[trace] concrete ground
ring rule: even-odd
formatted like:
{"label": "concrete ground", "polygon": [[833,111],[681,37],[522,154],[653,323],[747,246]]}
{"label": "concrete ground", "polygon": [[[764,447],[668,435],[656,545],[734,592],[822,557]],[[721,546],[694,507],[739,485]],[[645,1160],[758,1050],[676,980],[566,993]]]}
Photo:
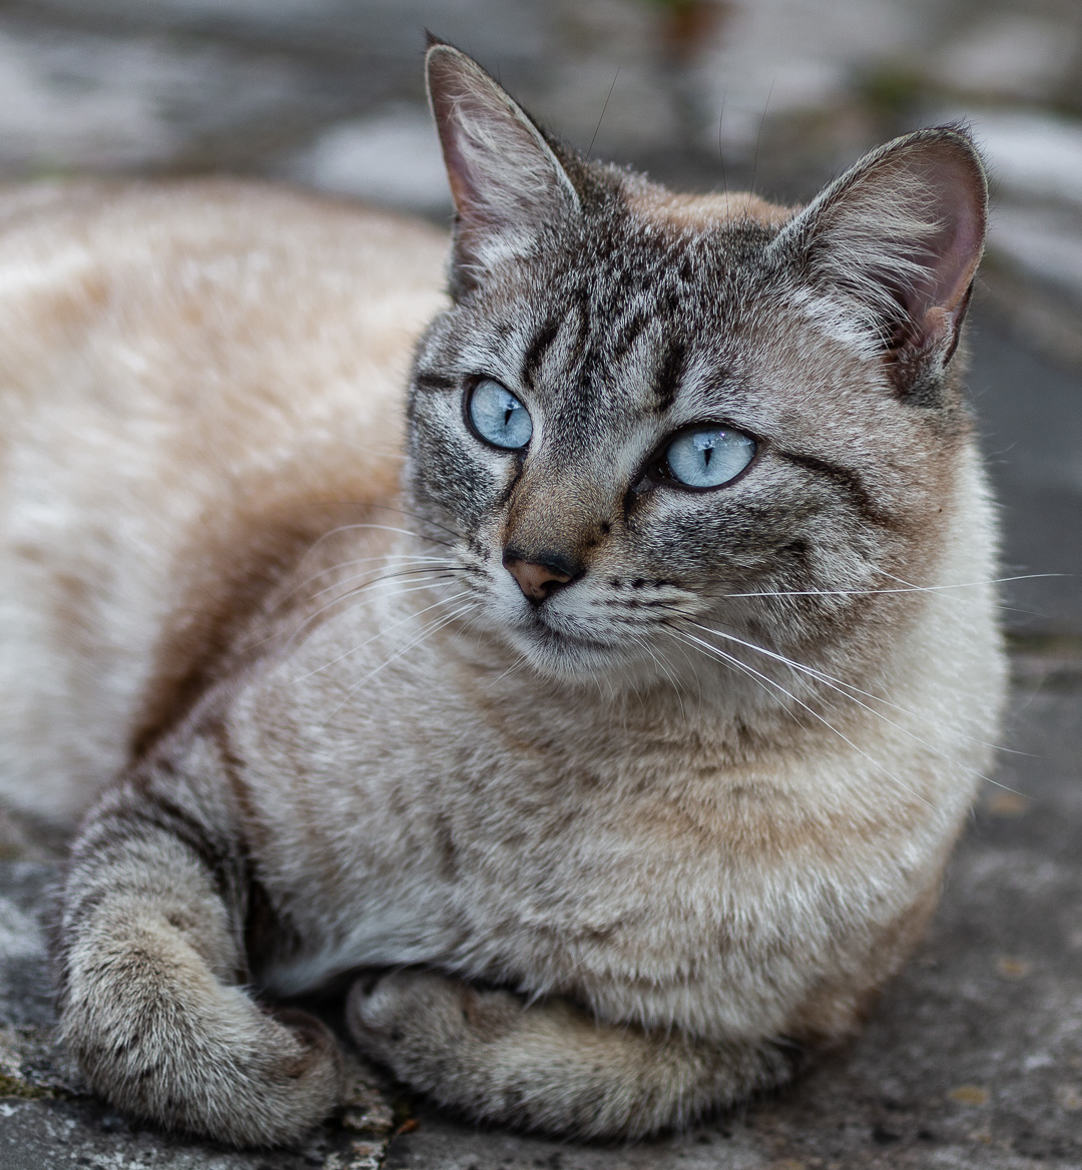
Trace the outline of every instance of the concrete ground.
{"label": "concrete ground", "polygon": [[8,0],[0,5],[0,179],[103,172],[148,175],[221,170],[264,175],[446,216],[446,195],[419,82],[423,25],[478,55],[544,120],[593,153],[634,163],[673,183],[698,188],[749,185],[783,199],[808,198],[825,178],[870,146],[911,127],[966,115],[986,147],[996,188],[992,239],[972,323],[972,388],[1005,521],[1004,576],[1039,575],[1004,586],[1015,685],[1003,752],[951,867],[942,906],[923,948],[887,991],[859,1041],[817,1066],[793,1089],[679,1136],[630,1148],[568,1145],[468,1127],[407,1096],[358,1062],[353,1105],[296,1151],[239,1154],[138,1128],[90,1098],[55,1040],[42,928],[59,862],[44,846],[8,833],[0,858],[0,1166],[8,1170],[55,1168],[487,1170],[623,1170],[627,1168],[1080,1170],[1082,1157],[1082,403],[1082,10],[1074,0],[1034,0],[1023,13],[1007,0],[691,0],[552,0],[155,0]]}

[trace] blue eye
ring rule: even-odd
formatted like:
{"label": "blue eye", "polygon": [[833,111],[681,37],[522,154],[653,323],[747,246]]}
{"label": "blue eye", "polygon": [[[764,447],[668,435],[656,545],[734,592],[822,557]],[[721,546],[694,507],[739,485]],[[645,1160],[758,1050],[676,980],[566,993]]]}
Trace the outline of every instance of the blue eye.
{"label": "blue eye", "polygon": [[756,445],[753,439],[737,431],[716,424],[697,427],[678,434],[667,447],[664,461],[671,477],[685,486],[701,489],[718,487],[732,480],[749,465],[755,453]]}
{"label": "blue eye", "polygon": [[482,440],[502,449],[515,450],[525,447],[532,435],[533,427],[529,413],[520,401],[502,385],[491,379],[483,378],[469,392],[466,404],[466,412],[473,429]]}

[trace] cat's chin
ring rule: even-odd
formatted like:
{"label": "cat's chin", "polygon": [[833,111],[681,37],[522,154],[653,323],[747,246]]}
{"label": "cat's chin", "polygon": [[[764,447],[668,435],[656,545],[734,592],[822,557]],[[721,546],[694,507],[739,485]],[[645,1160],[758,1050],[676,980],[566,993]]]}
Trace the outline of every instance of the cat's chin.
{"label": "cat's chin", "polygon": [[534,671],[547,678],[565,681],[584,681],[629,665],[627,652],[616,645],[557,631],[546,625],[540,623],[527,630],[512,632],[511,637],[512,644]]}

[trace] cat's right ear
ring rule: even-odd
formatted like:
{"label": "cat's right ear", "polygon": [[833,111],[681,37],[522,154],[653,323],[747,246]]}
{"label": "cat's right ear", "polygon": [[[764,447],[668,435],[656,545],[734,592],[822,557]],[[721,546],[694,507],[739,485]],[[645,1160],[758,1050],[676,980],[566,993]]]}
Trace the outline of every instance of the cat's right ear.
{"label": "cat's right ear", "polygon": [[520,106],[473,60],[452,46],[435,40],[426,51],[426,75],[429,98],[439,135],[455,208],[454,277],[460,287],[475,283],[482,274],[509,258],[530,254],[545,228],[555,226],[577,212],[580,200],[573,183],[542,132]]}

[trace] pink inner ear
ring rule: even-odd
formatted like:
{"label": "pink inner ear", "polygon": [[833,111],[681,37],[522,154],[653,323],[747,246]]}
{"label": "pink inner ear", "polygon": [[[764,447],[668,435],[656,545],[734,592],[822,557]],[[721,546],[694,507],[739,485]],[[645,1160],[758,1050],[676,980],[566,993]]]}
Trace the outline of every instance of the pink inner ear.
{"label": "pink inner ear", "polygon": [[463,108],[476,105],[469,88],[462,83],[461,69],[453,58],[445,59],[445,53],[432,52],[428,62],[428,82],[431,104],[443,154],[453,201],[460,214],[465,210],[481,207],[480,191],[461,146],[462,126],[462,114],[466,113],[471,118],[477,118],[477,110]]}
{"label": "pink inner ear", "polygon": [[970,289],[982,253],[986,219],[986,191],[982,163],[966,134],[949,127],[919,131],[890,143],[862,159],[784,227],[774,244],[781,251],[795,244],[809,261],[813,279],[844,291],[868,329],[888,351],[924,351],[934,348],[949,357],[954,347]]}
{"label": "pink inner ear", "polygon": [[905,169],[908,179],[898,194],[914,217],[937,226],[927,238],[914,240],[910,259],[917,262],[927,274],[903,289],[902,303],[917,331],[911,339],[920,349],[946,345],[948,358],[953,349],[976,269],[981,258],[986,224],[986,197],[984,179],[974,152],[962,141],[952,136],[911,143]]}
{"label": "pink inner ear", "polygon": [[794,223],[804,219],[811,231],[809,240],[819,275],[846,289],[864,304],[869,319],[891,350],[926,351],[934,348],[948,355],[953,351],[971,285],[982,254],[986,217],[986,189],[979,157],[966,136],[950,128],[921,131],[891,143],[870,155],[828,189]]}
{"label": "pink inner ear", "polygon": [[577,198],[573,186],[539,130],[520,107],[476,63],[450,47],[440,45],[429,50],[427,69],[429,92],[455,206],[465,231],[533,235],[539,224],[552,221],[575,205]]}

